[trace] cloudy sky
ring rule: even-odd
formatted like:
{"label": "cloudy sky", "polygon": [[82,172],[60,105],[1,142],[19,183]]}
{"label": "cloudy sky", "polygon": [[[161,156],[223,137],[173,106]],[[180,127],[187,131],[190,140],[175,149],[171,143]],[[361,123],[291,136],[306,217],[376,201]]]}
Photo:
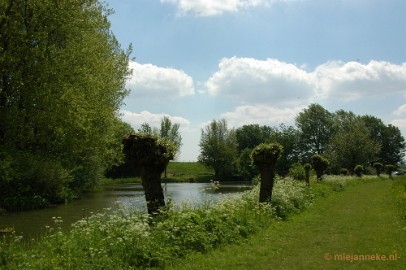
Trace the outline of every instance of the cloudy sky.
{"label": "cloudy sky", "polygon": [[272,126],[281,124],[294,125],[294,117],[311,103],[318,103],[331,112],[341,109],[348,110],[360,115],[368,114],[379,117],[387,124],[395,124],[406,137],[406,19],[404,15],[406,1],[402,0],[107,0],[108,5],[116,11],[110,17],[112,30],[123,47],[133,44],[133,60],[130,64],[134,72],[127,85],[131,92],[121,110],[123,120],[131,124],[137,130],[144,121],[158,127],[161,119],[165,115],[181,125],[183,144],[180,161],[197,160],[201,130],[210,120],[225,118],[231,128],[253,123]]}

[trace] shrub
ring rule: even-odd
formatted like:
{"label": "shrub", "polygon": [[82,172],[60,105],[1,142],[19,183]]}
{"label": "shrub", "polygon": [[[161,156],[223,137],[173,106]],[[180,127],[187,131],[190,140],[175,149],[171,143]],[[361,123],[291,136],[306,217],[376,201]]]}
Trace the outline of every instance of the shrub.
{"label": "shrub", "polygon": [[340,170],[340,174],[344,176],[348,175],[349,173],[348,169],[344,168],[341,168]]}
{"label": "shrub", "polygon": [[289,176],[296,180],[305,180],[306,178],[306,172],[304,166],[299,163],[296,163],[292,165],[292,166],[289,170]]}
{"label": "shrub", "polygon": [[329,160],[324,157],[320,155],[314,155],[312,158],[313,167],[316,172],[317,178],[318,180],[322,180],[323,175],[325,171],[329,165],[330,164]]}
{"label": "shrub", "polygon": [[382,163],[378,162],[374,162],[376,163],[373,163],[373,166],[375,170],[377,176],[379,177],[382,171],[383,167],[384,167]]}
{"label": "shrub", "polygon": [[357,177],[362,177],[362,176],[364,169],[362,165],[356,165],[354,169],[354,172]]}
{"label": "shrub", "polygon": [[386,173],[390,176],[388,177],[392,179],[392,172],[397,168],[393,165],[385,165],[385,167]]}

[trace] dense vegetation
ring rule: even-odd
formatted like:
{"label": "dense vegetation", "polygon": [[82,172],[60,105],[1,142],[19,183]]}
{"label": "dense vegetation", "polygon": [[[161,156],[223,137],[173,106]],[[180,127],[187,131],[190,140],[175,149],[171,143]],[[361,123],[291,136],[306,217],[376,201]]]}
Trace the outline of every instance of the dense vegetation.
{"label": "dense vegetation", "polygon": [[254,233],[275,222],[287,219],[290,215],[300,212],[312,204],[317,198],[324,197],[335,191],[343,191],[347,185],[361,182],[346,178],[336,177],[326,177],[325,182],[312,184],[311,188],[306,188],[305,184],[297,181],[280,179],[276,181],[271,204],[258,204],[259,186],[253,189],[235,197],[226,196],[222,201],[214,204],[210,203],[196,208],[186,204],[180,205],[168,204],[156,218],[138,212],[132,208],[123,208],[116,211],[107,209],[103,212],[84,219],[74,224],[71,231],[67,232],[61,230],[59,224],[64,221],[55,217],[55,227],[49,229],[49,234],[28,244],[22,243],[20,237],[16,236],[0,244],[0,268],[11,269],[123,269],[143,268],[152,266],[161,267],[194,252],[205,253],[221,245],[229,243],[239,243]]}
{"label": "dense vegetation", "polygon": [[77,197],[81,192],[89,190],[106,169],[121,160],[121,138],[128,131],[129,126],[121,122],[118,116],[118,110],[127,92],[124,87],[128,73],[128,59],[131,49],[123,51],[111,31],[107,16],[111,13],[97,0],[68,0],[58,1],[48,0],[14,1],[0,1],[0,207],[9,210],[19,210],[39,207]]}
{"label": "dense vegetation", "polygon": [[[308,163],[314,165],[314,155],[319,157],[329,165],[318,172],[320,180],[323,173],[341,174],[346,171],[353,174],[355,168],[358,164],[364,168],[364,173],[373,173],[375,168],[373,164],[392,165],[396,167],[400,166],[404,160],[406,145],[405,140],[398,128],[390,124],[386,125],[379,118],[369,115],[359,116],[349,111],[341,110],[331,113],[318,104],[311,104],[296,116],[296,127],[281,125],[277,127],[262,126],[255,124],[245,125],[236,129],[228,128],[226,120],[214,120],[203,130],[200,144],[201,152],[198,160],[213,168],[218,179],[228,179],[236,175],[248,180],[258,174],[258,170],[253,166],[250,157],[251,150],[261,143],[280,143],[284,149],[283,153],[278,162],[276,169],[277,173],[282,176],[290,175],[302,180],[306,174],[302,164]],[[317,170],[317,165],[312,168]]]}

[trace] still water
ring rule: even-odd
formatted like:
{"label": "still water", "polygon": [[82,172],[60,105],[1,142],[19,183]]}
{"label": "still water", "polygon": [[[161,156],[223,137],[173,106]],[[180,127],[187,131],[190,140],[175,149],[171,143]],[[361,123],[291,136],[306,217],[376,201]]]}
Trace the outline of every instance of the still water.
{"label": "still water", "polygon": [[[106,208],[113,208],[117,206],[117,201],[126,205],[136,207],[146,212],[146,204],[143,189],[141,184],[116,184],[106,186],[103,191],[87,195],[81,199],[65,205],[60,205],[44,209],[16,213],[12,213],[0,216],[0,229],[9,228],[14,228],[19,235],[23,235],[26,239],[38,236],[45,230],[45,226],[53,226],[53,221],[52,217],[61,217],[63,221],[63,226],[68,227],[74,222]],[[185,201],[195,205],[210,201],[215,201],[226,194],[238,193],[251,188],[250,183],[233,182],[231,183],[222,183],[219,185],[214,185],[210,183],[173,183],[163,184],[165,198],[171,198],[173,202],[178,203]]]}

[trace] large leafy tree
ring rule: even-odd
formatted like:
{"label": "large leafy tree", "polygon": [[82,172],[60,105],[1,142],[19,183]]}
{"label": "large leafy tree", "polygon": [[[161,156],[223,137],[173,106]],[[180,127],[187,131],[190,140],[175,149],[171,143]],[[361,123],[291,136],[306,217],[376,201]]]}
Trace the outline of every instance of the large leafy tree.
{"label": "large leafy tree", "polygon": [[331,135],[333,132],[333,117],[331,113],[318,104],[311,104],[305,109],[299,113],[295,119],[297,128],[298,128],[301,134],[301,146],[302,152],[306,157],[313,153],[322,154],[328,147]]}
{"label": "large leafy tree", "polygon": [[164,116],[161,121],[161,125],[159,131],[159,136],[168,140],[173,144],[174,148],[174,155],[176,159],[179,155],[182,144],[182,138],[179,129],[181,124],[177,123],[172,123],[172,122],[169,117],[165,116]]}
{"label": "large leafy tree", "polygon": [[300,132],[292,126],[287,126],[282,124],[277,128],[275,128],[268,142],[276,142],[283,145],[283,151],[280,158],[279,157],[278,163],[276,169],[278,173],[283,176],[287,175],[292,165],[299,162],[300,156],[300,150],[299,146],[300,138]]}
{"label": "large leafy tree", "polygon": [[357,165],[362,165],[367,166],[373,163],[377,158],[381,146],[374,140],[361,118],[349,112],[340,111],[337,121],[340,123],[340,127],[336,129],[335,133],[331,139],[331,145],[328,154],[332,163],[332,167],[337,171],[342,168],[345,168],[351,171]]}
{"label": "large leafy tree", "polygon": [[247,148],[252,150],[254,148],[258,145],[267,141],[268,141],[274,131],[271,127],[265,126],[261,126],[257,124],[251,124],[249,125],[244,125],[241,127],[236,129],[235,133],[238,145],[238,152],[240,153]]}
{"label": "large leafy tree", "polygon": [[207,166],[212,167],[215,173],[215,178],[219,180],[225,180],[233,174],[235,169],[235,161],[237,154],[237,144],[234,130],[228,128],[226,120],[222,119],[223,120],[214,120],[203,129],[201,133],[201,140],[199,145],[201,150],[198,160]]}
{"label": "large leafy tree", "polygon": [[378,155],[377,160],[385,164],[399,164],[403,159],[405,155],[406,144],[404,138],[401,134],[400,129],[390,124],[386,126],[382,121],[382,120],[376,117],[368,115],[366,115],[361,117],[361,118],[365,125],[368,129],[371,136],[381,147]]}
{"label": "large leafy tree", "polygon": [[79,190],[90,188],[96,177],[120,155],[121,142],[117,140],[117,135],[122,129],[117,112],[126,93],[125,80],[129,73],[128,66],[128,58],[130,51],[124,52],[110,30],[110,24],[107,17],[111,12],[97,0],[27,0],[23,1],[5,0],[0,2],[0,151],[11,153],[12,162],[17,163],[22,159],[44,160],[49,159],[69,171],[72,178],[68,186]]}

